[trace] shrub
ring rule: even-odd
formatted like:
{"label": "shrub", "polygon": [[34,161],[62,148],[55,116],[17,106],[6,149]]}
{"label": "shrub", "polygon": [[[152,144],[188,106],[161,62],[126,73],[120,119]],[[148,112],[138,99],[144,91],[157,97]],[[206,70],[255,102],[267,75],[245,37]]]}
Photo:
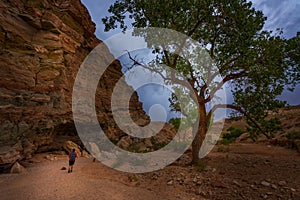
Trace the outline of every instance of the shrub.
{"label": "shrub", "polygon": [[300,139],[300,132],[292,131],[294,132],[289,132],[286,137],[291,140],[293,140]]}
{"label": "shrub", "polygon": [[235,141],[236,139],[237,138],[245,132],[245,131],[238,128],[230,127],[227,129],[227,133],[223,135],[223,139],[221,140],[221,144],[227,145]]}

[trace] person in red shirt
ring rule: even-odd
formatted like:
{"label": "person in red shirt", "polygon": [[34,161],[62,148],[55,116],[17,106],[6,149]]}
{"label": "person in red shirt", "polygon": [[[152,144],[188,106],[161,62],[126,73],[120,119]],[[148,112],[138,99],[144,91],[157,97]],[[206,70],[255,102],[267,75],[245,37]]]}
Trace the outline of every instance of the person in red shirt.
{"label": "person in red shirt", "polygon": [[72,172],[73,170],[73,166],[75,162],[76,158],[78,158],[78,153],[74,150],[76,149],[72,149],[71,153],[69,155],[69,162],[68,173]]}

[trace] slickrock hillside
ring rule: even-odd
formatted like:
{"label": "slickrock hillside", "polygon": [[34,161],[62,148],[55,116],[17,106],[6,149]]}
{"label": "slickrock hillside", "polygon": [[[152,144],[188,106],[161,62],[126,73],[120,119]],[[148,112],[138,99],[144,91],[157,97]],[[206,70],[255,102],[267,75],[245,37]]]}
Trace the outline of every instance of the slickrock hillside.
{"label": "slickrock hillside", "polygon": [[[0,165],[12,163],[21,158],[28,158],[41,147],[50,144],[57,137],[63,135],[76,135],[76,131],[73,123],[71,105],[73,84],[78,70],[83,60],[94,47],[101,42],[94,36],[95,26],[87,10],[79,0],[11,0],[0,2],[0,130]],[[114,61],[100,80],[96,96],[96,107],[99,108],[98,113],[103,119],[101,126],[112,135],[118,135],[122,134],[120,130],[112,128],[108,129],[107,126],[114,123],[110,109],[110,98],[114,85],[121,76],[121,67],[118,61]],[[130,101],[130,112],[133,120],[139,119],[140,125],[149,123],[149,118],[142,109],[142,104],[138,101],[138,97],[135,92]],[[109,55],[108,50],[102,54]]]}
{"label": "slickrock hillside", "polygon": [[[290,148],[298,150],[300,153],[300,114],[299,116],[300,110],[300,105],[295,106],[290,106],[279,109],[278,112],[274,112],[269,114],[269,118],[276,118],[280,120],[280,128],[272,133],[273,134],[272,139],[268,139],[262,134],[257,138],[257,142],[268,142],[272,144]],[[233,127],[244,131],[244,133],[235,140],[239,143],[242,142],[248,143],[247,142],[253,143],[252,139],[250,139],[250,135],[247,131],[247,124],[244,118],[238,120],[232,119],[226,119],[225,124],[223,130],[223,134],[227,133],[228,128]]]}

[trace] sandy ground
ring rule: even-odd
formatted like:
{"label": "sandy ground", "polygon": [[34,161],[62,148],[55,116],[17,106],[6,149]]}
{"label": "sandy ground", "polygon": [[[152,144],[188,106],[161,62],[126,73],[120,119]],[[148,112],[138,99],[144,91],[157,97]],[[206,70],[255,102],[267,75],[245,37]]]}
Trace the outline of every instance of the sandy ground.
{"label": "sandy ground", "polygon": [[[67,173],[67,170],[61,170],[62,167],[67,167],[67,156],[61,156],[55,161],[43,161],[40,163],[36,163],[32,166],[27,167],[28,172],[23,174],[0,174],[0,186],[1,200],[12,199],[21,199],[40,200],[45,199],[49,200],[56,199],[87,199],[91,200],[95,199],[108,200],[146,199],[150,200],[155,199],[174,199],[172,189],[155,192],[148,188],[139,187],[139,183],[135,180],[132,180],[132,174],[125,173],[114,170],[107,167],[98,162],[95,162],[91,159],[80,157],[76,162],[72,173]],[[35,160],[42,160],[39,158],[35,158]],[[178,199],[182,199],[182,197],[178,197]]]}
{"label": "sandy ground", "polygon": [[66,170],[60,170],[63,166],[67,166],[67,160],[61,159],[51,162],[46,161],[44,162],[28,168],[28,173],[22,174],[4,174],[0,176],[0,187],[1,199],[21,199],[40,200],[45,199],[49,200],[56,199],[98,199],[105,200],[138,199],[171,199],[171,197],[164,196],[148,190],[131,185],[126,174],[115,171],[106,167],[99,163],[93,163],[91,159],[83,158],[79,158],[75,164],[73,172],[68,174]]}
{"label": "sandy ground", "polygon": [[28,199],[32,200],[53,199],[79,199],[124,200],[131,199],[135,200],[186,199],[194,200],[199,199],[291,199],[300,200],[300,156],[297,152],[279,147],[270,146],[263,144],[237,144],[229,146],[229,152],[220,152],[214,151],[206,158],[204,166],[197,167],[186,165],[186,160],[189,160],[189,152],[176,163],[161,170],[154,172],[142,174],[130,174],[116,171],[105,166],[98,162],[92,162],[92,159],[80,158],[76,161],[73,173],[68,174],[66,170],[61,170],[62,167],[67,167],[67,156],[60,156],[57,161],[50,161],[42,159],[44,155],[37,155],[35,160],[43,160],[39,163],[34,163],[27,166],[28,172],[23,174],[0,174],[0,200],[15,199]]}

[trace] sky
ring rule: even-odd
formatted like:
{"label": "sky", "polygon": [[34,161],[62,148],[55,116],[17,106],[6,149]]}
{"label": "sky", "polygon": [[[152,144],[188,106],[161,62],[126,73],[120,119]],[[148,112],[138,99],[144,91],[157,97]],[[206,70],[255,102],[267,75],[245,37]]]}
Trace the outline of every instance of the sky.
{"label": "sky", "polygon": [[[252,0],[253,6],[258,10],[262,10],[267,19],[264,29],[270,30],[274,30],[277,28],[282,28],[284,32],[284,37],[289,38],[295,36],[300,29],[300,0]],[[113,35],[121,32],[121,30],[113,30],[108,32],[104,32],[104,26],[101,19],[104,17],[109,15],[108,10],[109,6],[115,2],[115,0],[81,0],[85,5],[89,11],[92,18],[96,25],[96,36],[101,40],[105,40],[109,38]],[[169,93],[161,88],[147,86],[137,90],[139,97],[140,101],[143,102],[143,107],[145,111],[149,114],[149,110],[151,106],[160,102],[166,107],[168,99],[167,95],[162,95]],[[285,90],[279,98],[281,100],[287,101],[288,105],[296,105],[300,104],[300,85],[298,85],[293,93]],[[171,113],[167,118],[175,117]],[[229,95],[228,98],[230,102],[233,98]]]}

